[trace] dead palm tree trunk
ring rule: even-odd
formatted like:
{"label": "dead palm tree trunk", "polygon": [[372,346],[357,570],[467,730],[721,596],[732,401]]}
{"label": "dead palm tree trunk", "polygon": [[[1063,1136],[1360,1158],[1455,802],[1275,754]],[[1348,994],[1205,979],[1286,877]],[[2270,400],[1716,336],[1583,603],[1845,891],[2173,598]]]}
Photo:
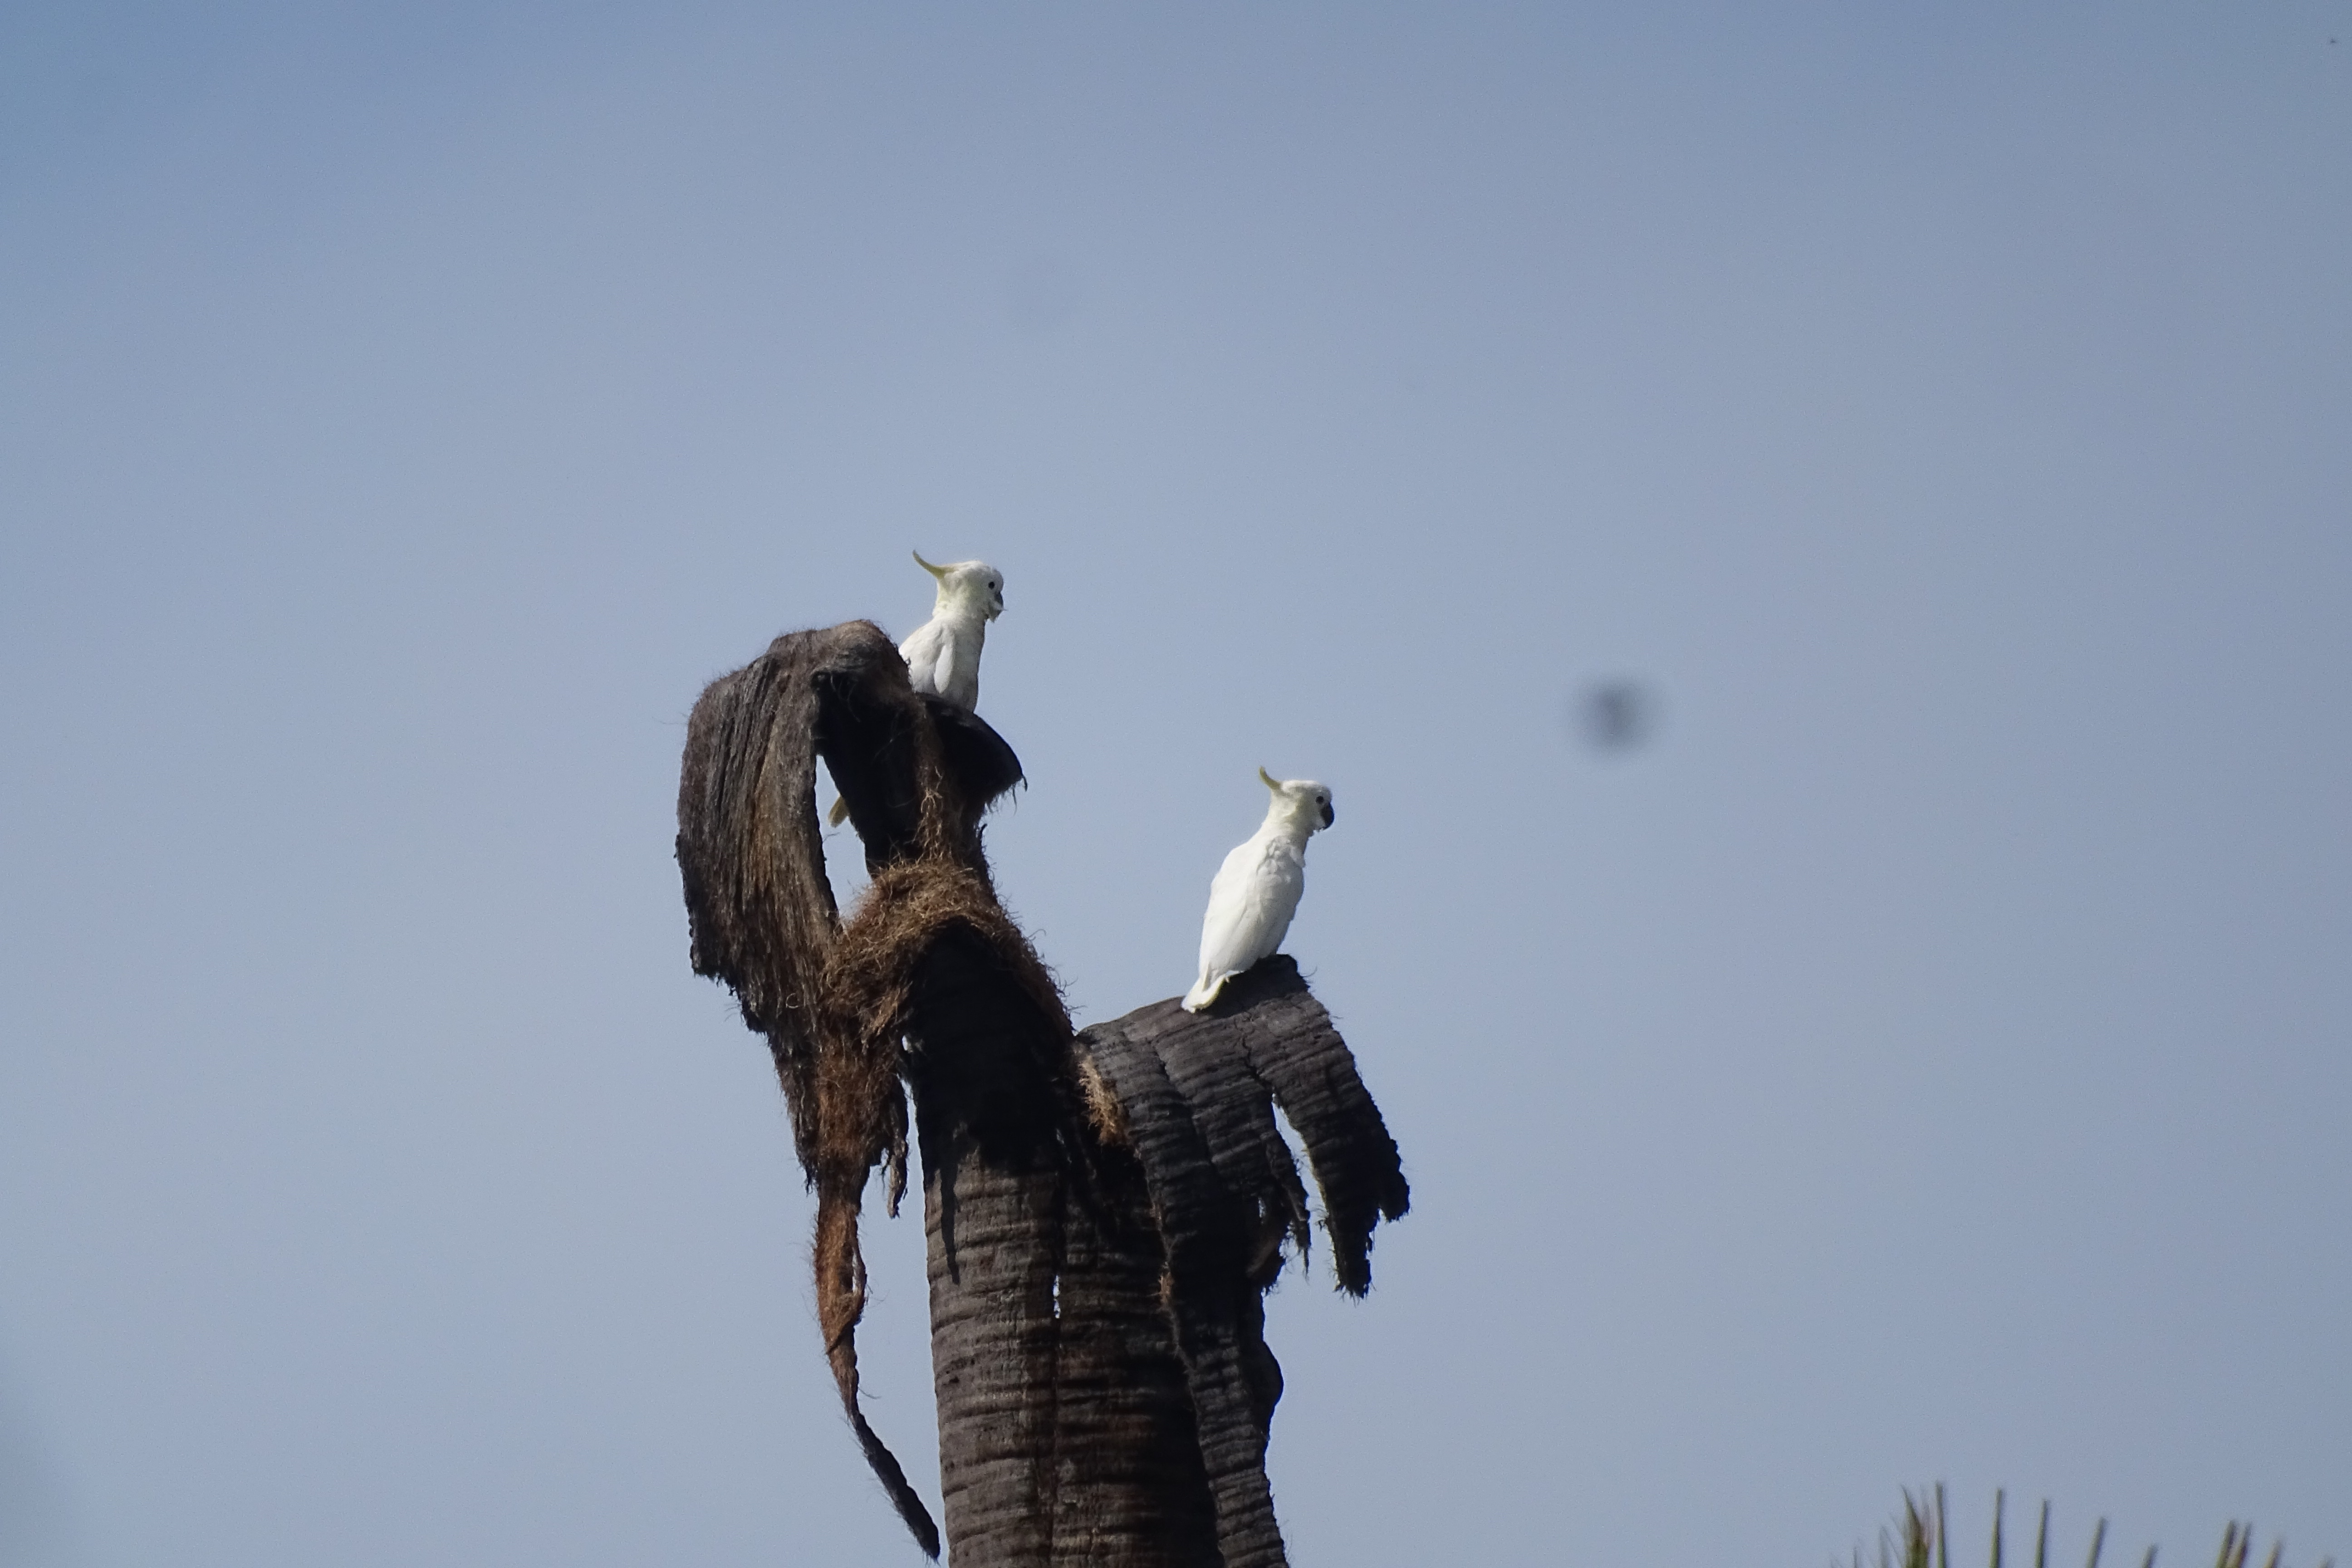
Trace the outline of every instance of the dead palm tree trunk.
{"label": "dead palm tree trunk", "polygon": [[[954,1566],[1083,1564],[1264,1568],[1285,1561],[1263,1463],[1281,1373],[1263,1338],[1262,1294],[1309,1237],[1307,1192],[1273,1115],[1278,1104],[1307,1150],[1343,1289],[1366,1290],[1372,1226],[1404,1213],[1408,1196],[1396,1152],[1339,1037],[1287,959],[1272,959],[1234,984],[1212,1015],[1194,1016],[1166,1001],[1076,1035],[1046,970],[995,902],[981,846],[980,814],[1020,777],[1012,751],[978,718],[908,689],[903,664],[877,627],[861,622],[781,637],[753,664],[711,684],[694,709],[682,777],[678,848],[698,972],[727,982],[774,1054],[805,1176],[819,1196],[814,1255],[820,1321],[842,1399],[869,1462],[919,1542],[938,1554],[935,1524],[858,1407],[855,1331],[865,1300],[856,1222],[868,1174],[882,1164],[892,1213],[905,1182],[908,1096],[922,1163],[947,1544]],[[845,924],[825,880],[813,795],[818,759],[832,771],[866,850],[874,884]]]}

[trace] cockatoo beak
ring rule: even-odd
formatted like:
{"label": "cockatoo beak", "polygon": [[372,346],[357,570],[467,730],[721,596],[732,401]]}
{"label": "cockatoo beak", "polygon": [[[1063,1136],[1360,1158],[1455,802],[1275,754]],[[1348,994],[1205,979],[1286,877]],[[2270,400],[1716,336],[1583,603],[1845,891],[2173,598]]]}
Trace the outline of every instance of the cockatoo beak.
{"label": "cockatoo beak", "polygon": [[1261,764],[1259,774],[1262,781],[1270,790],[1279,794],[1283,790],[1281,782],[1272,777]]}
{"label": "cockatoo beak", "polygon": [[948,569],[932,563],[921,557],[919,552],[910,552],[913,557],[921,567],[939,580],[944,581]]}

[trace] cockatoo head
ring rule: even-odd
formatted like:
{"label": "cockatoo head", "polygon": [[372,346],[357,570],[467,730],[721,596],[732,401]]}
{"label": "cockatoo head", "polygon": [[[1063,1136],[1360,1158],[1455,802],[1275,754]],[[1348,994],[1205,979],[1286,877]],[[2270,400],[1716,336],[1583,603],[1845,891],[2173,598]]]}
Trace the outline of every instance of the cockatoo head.
{"label": "cockatoo head", "polygon": [[1276,780],[1261,766],[1260,777],[1273,795],[1269,813],[1303,825],[1309,834],[1332,826],[1336,819],[1330,788],[1314,780]]}
{"label": "cockatoo head", "polygon": [[935,614],[960,611],[975,611],[987,620],[996,619],[1003,611],[1003,574],[989,563],[975,560],[937,566],[913,552],[915,561],[937,580],[938,589]]}

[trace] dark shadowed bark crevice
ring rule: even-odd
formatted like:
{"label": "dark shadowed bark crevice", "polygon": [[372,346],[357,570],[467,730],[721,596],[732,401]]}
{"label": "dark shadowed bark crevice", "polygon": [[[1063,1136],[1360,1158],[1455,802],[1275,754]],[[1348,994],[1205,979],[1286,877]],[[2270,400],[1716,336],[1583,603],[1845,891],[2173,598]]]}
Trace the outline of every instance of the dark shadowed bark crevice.
{"label": "dark shadowed bark crevice", "polygon": [[1112,1150],[1102,1160],[1106,1203],[1066,1205],[1055,1384],[1054,1562],[1058,1564],[1112,1563],[1178,1568],[1217,1564],[1216,1521],[1181,1358],[1176,1348],[1163,1295],[1164,1257],[1139,1165],[1122,1151]]}
{"label": "dark shadowed bark crevice", "polygon": [[1115,1026],[1087,1033],[1094,1060],[1125,1109],[1163,1244],[1168,1301],[1197,1427],[1202,1462],[1214,1509],[1221,1561],[1229,1568],[1283,1560],[1263,1460],[1272,1407],[1262,1407],[1244,1366],[1265,1352],[1262,1342],[1244,1348],[1246,1323],[1240,1298],[1258,1294],[1248,1279],[1251,1223],[1245,1204],[1221,1174],[1188,1102],[1149,1043],[1120,1033]]}
{"label": "dark shadowed bark crevice", "polygon": [[1273,1119],[1276,1102],[1297,1131],[1321,1190],[1340,1285],[1357,1295],[1369,1288],[1370,1230],[1379,1218],[1401,1217],[1410,1199],[1395,1146],[1357,1074],[1351,1056],[1290,959],[1277,954],[1231,983],[1216,1007],[1198,1016],[1165,1000],[1080,1033],[1083,1067],[1102,1079],[1124,1112],[1126,1131],[1144,1174],[1167,1258],[1169,1300],[1217,1512],[1220,1552],[1226,1568],[1267,1568],[1285,1560],[1263,1462],[1282,1373],[1264,1337],[1263,1294],[1279,1277],[1286,1244],[1305,1250],[1307,1206],[1296,1163]]}
{"label": "dark shadowed bark crevice", "polygon": [[[1408,1203],[1398,1154],[1340,1037],[1288,958],[1273,958],[1233,982],[1213,1011],[1195,1016],[1165,1001],[1075,1036],[1051,974],[996,902],[981,842],[981,814],[1021,777],[1012,749],[975,715],[911,691],[896,649],[868,622],[781,637],[759,660],[709,685],[692,713],[681,780],[677,846],[697,972],[724,981],[774,1056],[804,1174],[818,1195],[814,1263],[820,1324],[841,1399],[870,1465],[920,1545],[937,1556],[939,1531],[859,1408],[855,1333],[867,1293],[857,1229],[866,1182],[881,1164],[892,1214],[907,1177],[909,1096],[922,1167],[947,1544],[954,1565],[1118,1563],[1148,1568],[1273,1568],[1285,1561],[1263,1460],[1282,1374],[1264,1340],[1263,1293],[1310,1237],[1307,1193],[1275,1112],[1286,1116],[1308,1158],[1342,1289],[1366,1290],[1372,1227]],[[829,768],[864,846],[872,882],[845,923],[825,878],[813,791],[817,762]]]}
{"label": "dark shadowed bark crevice", "polygon": [[1045,1012],[1003,973],[990,946],[965,930],[943,931],[918,966],[905,1063],[915,1102],[923,1170],[933,1326],[934,1377],[940,1402],[943,1500],[958,1563],[1044,1563],[1049,1538],[1046,1509],[1056,1281],[1062,1267],[1061,1218],[1078,1151],[1044,1042],[1068,1037],[1066,1019]]}

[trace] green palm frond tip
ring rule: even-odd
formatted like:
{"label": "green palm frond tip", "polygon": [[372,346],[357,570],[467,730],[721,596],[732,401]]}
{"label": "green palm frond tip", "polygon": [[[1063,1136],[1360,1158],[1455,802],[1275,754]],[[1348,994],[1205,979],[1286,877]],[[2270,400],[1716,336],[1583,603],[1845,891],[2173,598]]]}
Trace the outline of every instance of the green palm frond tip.
{"label": "green palm frond tip", "polygon": [[[1878,1532],[1874,1556],[1866,1559],[1859,1543],[1853,1550],[1850,1568],[1950,1568],[1947,1501],[1943,1485],[1913,1492],[1906,1488],[1902,1494],[1902,1512]],[[2249,1568],[2256,1541],[2253,1524],[2231,1521],[2225,1530],[2215,1568]],[[2006,1490],[1996,1490],[1990,1556],[1990,1568],[2004,1568]],[[2050,1568],[2051,1505],[2045,1499],[2041,1507],[2034,1545],[2033,1568]],[[2095,1523],[2084,1568],[2099,1568],[2109,1521],[2104,1516]],[[2286,1568],[2283,1539],[2274,1538],[2261,1568]],[[2149,1545],[2139,1568],[2155,1568],[2158,1548]],[[2336,1568],[2333,1557],[2321,1559],[2315,1568]]]}

